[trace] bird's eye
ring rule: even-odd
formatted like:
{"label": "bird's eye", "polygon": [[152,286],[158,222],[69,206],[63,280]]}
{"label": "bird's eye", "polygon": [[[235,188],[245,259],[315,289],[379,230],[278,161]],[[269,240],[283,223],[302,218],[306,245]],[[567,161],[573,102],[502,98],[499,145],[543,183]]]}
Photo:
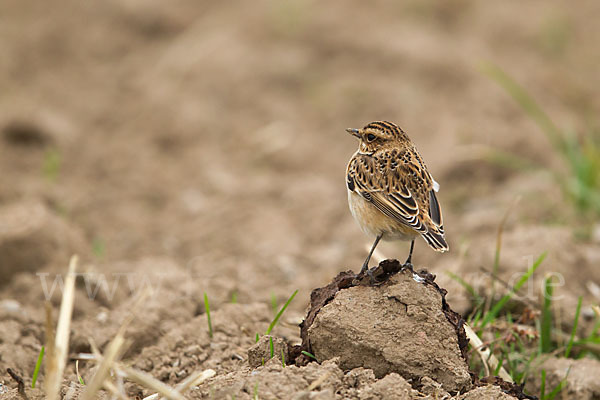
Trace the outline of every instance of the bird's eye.
{"label": "bird's eye", "polygon": [[375,140],[376,138],[376,136],[372,134],[368,134],[366,137],[368,142],[371,142]]}

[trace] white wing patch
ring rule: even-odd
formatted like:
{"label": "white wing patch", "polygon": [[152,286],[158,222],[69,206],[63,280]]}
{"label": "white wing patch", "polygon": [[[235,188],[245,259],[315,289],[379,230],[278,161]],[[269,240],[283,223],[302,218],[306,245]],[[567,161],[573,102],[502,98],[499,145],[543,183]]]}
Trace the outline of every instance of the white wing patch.
{"label": "white wing patch", "polygon": [[432,182],[434,191],[437,192],[439,191],[440,187],[439,183],[433,179],[433,176],[432,178]]}

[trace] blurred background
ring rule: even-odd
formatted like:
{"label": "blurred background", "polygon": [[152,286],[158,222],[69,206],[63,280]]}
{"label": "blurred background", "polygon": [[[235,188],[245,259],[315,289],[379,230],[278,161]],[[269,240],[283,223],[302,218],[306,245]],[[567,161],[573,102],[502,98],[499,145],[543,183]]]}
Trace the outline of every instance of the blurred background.
{"label": "blurred background", "polygon": [[[0,248],[1,296],[33,304],[39,300],[39,280],[32,271],[64,271],[70,253],[77,251],[88,267],[97,271],[122,271],[124,263],[150,259],[168,260],[166,273],[180,273],[196,282],[191,296],[208,290],[217,305],[235,294],[240,303],[286,298],[295,288],[301,291],[293,306],[300,315],[312,288],[326,284],[339,270],[359,270],[372,239],[363,235],[348,211],[343,173],[358,143],[343,130],[381,119],[395,121],[411,136],[441,188],[439,195],[451,252],[439,255],[418,239],[413,263],[437,274],[439,283],[450,290],[450,303],[461,312],[470,311],[469,293],[445,272],[457,274],[478,287],[489,285],[489,276],[481,268],[493,270],[499,227],[503,225],[500,258],[494,273],[510,282],[545,251],[549,254],[536,275],[557,271],[564,277],[563,300],[572,306],[580,294],[590,303],[600,278],[598,111],[600,107],[599,88],[598,5],[597,1],[507,1],[495,2],[418,0],[332,3],[294,0],[271,0],[222,2],[114,0],[91,2],[67,0],[60,3],[9,1],[0,2]],[[384,256],[403,260],[409,249],[407,243],[384,243],[379,249]],[[144,273],[145,262],[126,267]]]}

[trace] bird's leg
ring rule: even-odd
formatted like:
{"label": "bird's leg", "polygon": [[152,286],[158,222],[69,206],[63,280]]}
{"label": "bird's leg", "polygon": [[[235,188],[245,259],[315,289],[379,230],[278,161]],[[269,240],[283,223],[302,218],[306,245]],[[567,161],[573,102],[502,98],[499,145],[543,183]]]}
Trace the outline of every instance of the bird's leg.
{"label": "bird's leg", "polygon": [[379,234],[376,238],[372,247],[361,269],[360,274],[362,274],[366,271],[368,270],[368,265],[371,257],[378,243],[381,239],[383,235],[384,234]]}
{"label": "bird's leg", "polygon": [[412,254],[413,252],[415,239],[412,239],[408,257],[405,262],[402,266],[404,268],[408,268],[411,270],[413,269],[412,260]]}

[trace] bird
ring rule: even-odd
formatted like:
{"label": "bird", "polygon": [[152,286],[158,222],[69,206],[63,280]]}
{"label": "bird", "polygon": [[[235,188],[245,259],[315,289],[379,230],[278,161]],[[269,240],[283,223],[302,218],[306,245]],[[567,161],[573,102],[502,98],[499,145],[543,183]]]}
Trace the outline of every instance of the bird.
{"label": "bird", "polygon": [[411,242],[408,258],[402,266],[412,268],[412,255],[416,236],[421,236],[432,249],[438,252],[448,251],[449,247],[445,238],[442,211],[436,195],[439,189],[439,185],[430,174],[421,156],[407,134],[397,124],[387,121],[374,121],[359,129],[347,128],[347,132],[359,139],[358,149],[351,158],[347,166],[346,181],[350,211],[364,233],[376,238],[359,274],[368,273],[370,259],[380,240],[390,241],[401,240]]}

